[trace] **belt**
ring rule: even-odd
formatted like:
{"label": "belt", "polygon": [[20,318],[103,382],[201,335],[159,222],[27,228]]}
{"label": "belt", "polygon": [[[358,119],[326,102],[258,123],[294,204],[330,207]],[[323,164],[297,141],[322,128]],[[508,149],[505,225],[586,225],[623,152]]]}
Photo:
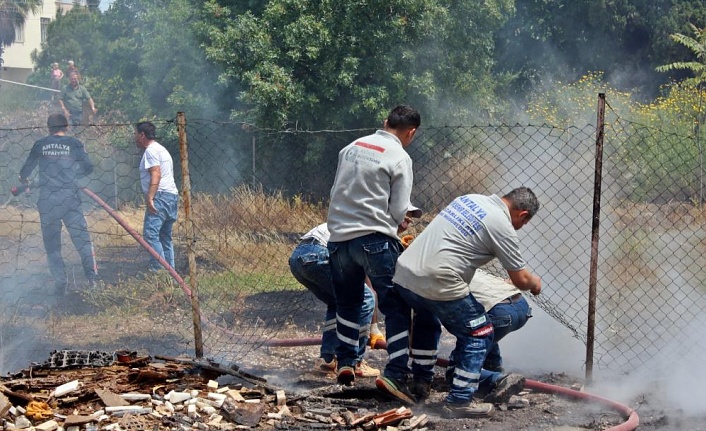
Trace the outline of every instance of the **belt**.
{"label": "belt", "polygon": [[307,244],[312,244],[324,246],[321,244],[319,240],[318,240],[314,237],[310,237],[305,239],[304,239],[299,242],[300,245]]}
{"label": "belt", "polygon": [[513,303],[517,301],[521,298],[522,298],[522,294],[521,293],[517,293],[517,294],[511,296],[499,302],[509,304]]}

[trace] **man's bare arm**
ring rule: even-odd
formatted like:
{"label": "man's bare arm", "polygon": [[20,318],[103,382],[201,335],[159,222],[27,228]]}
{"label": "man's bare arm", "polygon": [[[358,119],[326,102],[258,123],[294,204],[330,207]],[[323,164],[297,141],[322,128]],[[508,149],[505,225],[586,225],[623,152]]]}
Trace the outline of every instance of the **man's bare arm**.
{"label": "man's bare arm", "polygon": [[534,295],[538,295],[541,291],[541,279],[536,275],[532,273],[527,269],[523,269],[518,271],[508,271],[508,274],[512,282],[518,289],[530,291]]}

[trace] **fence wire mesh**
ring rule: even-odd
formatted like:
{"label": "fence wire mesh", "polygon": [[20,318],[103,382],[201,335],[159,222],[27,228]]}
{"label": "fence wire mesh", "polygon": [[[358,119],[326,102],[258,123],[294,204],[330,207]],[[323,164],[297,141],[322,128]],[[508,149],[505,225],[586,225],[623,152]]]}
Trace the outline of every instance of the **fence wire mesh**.
{"label": "fence wire mesh", "polygon": [[[182,204],[175,230],[176,270],[186,282],[181,286],[166,274],[147,271],[148,254],[132,236],[141,232],[144,209],[138,170],[140,154],[133,141],[133,124],[89,125],[69,132],[83,142],[97,168],[82,184],[115,210],[111,215],[86,195],[83,205],[99,268],[99,288],[89,289],[83,276],[80,260],[65,230],[62,235],[62,250],[71,281],[68,295],[55,295],[42,242],[35,189],[15,197],[9,192],[33,143],[47,134],[45,126],[0,129],[0,256],[0,370],[5,373],[45,359],[51,350],[138,350],[160,355],[195,354],[195,340],[202,339],[205,357],[237,362],[277,337],[298,337],[321,324],[324,307],[289,274],[288,258],[300,235],[325,220],[329,191],[336,169],[338,151],[353,140],[374,130],[316,131],[267,131],[241,124],[187,119],[186,134],[191,195],[188,221]],[[683,349],[664,349],[677,334],[704,323],[704,247],[701,149],[695,137],[673,135],[625,120],[611,110],[606,121],[600,220],[595,350],[596,366],[626,372],[640,368],[651,355],[683,355]],[[523,184],[535,190],[542,205],[539,214],[519,234],[530,269],[542,276],[544,289],[534,302],[586,342],[597,125],[561,128],[544,125],[456,126],[450,127],[423,126],[409,150],[414,161],[415,183],[412,202],[426,212],[410,229],[417,234],[451,199],[466,193],[501,194]],[[155,121],[159,141],[173,154],[178,187],[183,190],[176,120]],[[695,342],[680,347],[704,352],[704,343]],[[194,308],[189,292],[199,301]],[[503,276],[500,266],[490,270]],[[194,327],[194,315],[202,325]]]}

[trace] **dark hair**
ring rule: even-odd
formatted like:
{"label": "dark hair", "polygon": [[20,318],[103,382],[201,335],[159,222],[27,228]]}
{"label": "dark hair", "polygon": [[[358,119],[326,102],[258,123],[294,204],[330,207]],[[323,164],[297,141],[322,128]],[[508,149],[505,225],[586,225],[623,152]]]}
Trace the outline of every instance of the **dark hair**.
{"label": "dark hair", "polygon": [[137,124],[135,128],[138,133],[144,133],[147,139],[154,140],[156,136],[156,127],[151,122],[145,121]]}
{"label": "dark hair", "polygon": [[514,189],[504,196],[502,197],[511,203],[513,209],[523,211],[528,211],[530,218],[532,218],[537,212],[540,206],[537,198],[533,191],[526,187],[520,187]]}
{"label": "dark hair", "polygon": [[421,123],[421,118],[419,112],[410,106],[404,105],[400,105],[394,108],[393,108],[387,118],[387,127],[392,129],[409,128],[418,128]]}
{"label": "dark hair", "polygon": [[64,115],[60,113],[56,113],[49,116],[47,121],[47,125],[50,133],[54,134],[59,131],[67,129],[69,124],[67,119]]}

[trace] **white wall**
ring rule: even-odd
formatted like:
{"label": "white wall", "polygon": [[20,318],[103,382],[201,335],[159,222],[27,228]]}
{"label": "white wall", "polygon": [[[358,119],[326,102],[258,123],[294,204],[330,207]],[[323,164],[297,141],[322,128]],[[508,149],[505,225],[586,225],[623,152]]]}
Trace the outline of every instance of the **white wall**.
{"label": "white wall", "polygon": [[[35,14],[30,14],[26,19],[24,29],[24,40],[21,42],[16,42],[10,46],[5,48],[3,56],[4,61],[3,70],[3,79],[12,80],[19,80],[23,83],[33,70],[33,64],[31,60],[31,54],[34,50],[41,51],[41,19],[46,18],[53,20],[58,9],[66,12],[73,7],[73,0],[44,0],[42,9]],[[47,85],[49,85],[49,75],[47,78]],[[65,64],[61,64],[62,69],[65,68]],[[60,62],[61,58],[55,61]],[[85,4],[85,0],[80,2]]]}

